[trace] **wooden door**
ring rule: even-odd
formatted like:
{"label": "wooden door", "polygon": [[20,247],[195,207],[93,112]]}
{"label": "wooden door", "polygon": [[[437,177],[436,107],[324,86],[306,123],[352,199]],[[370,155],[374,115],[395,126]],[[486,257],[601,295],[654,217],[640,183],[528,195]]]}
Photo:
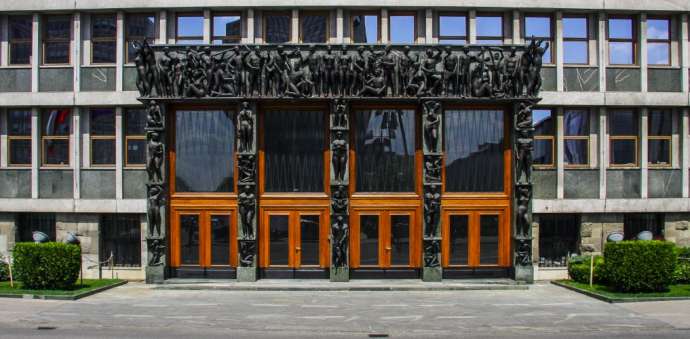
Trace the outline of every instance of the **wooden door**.
{"label": "wooden door", "polygon": [[485,209],[451,209],[444,212],[442,231],[442,263],[444,267],[478,267],[509,266],[510,262],[509,244],[510,240],[510,227],[506,208],[487,208]]}
{"label": "wooden door", "polygon": [[402,268],[410,268],[419,267],[421,254],[420,249],[421,230],[416,215],[416,211],[411,209],[406,210],[394,209],[390,210],[370,210],[354,211],[351,220],[350,243],[350,264],[352,268],[378,268],[383,269],[395,267]]}
{"label": "wooden door", "polygon": [[266,268],[289,268],[298,269],[304,267],[328,267],[329,261],[328,225],[325,221],[326,213],[323,209],[305,210],[279,210],[269,209],[264,211],[259,235],[260,247],[260,266]]}
{"label": "wooden door", "polygon": [[172,267],[188,266],[205,267],[235,267],[237,263],[236,232],[234,210],[197,208],[173,208],[172,214],[170,241],[172,245],[170,262]]}

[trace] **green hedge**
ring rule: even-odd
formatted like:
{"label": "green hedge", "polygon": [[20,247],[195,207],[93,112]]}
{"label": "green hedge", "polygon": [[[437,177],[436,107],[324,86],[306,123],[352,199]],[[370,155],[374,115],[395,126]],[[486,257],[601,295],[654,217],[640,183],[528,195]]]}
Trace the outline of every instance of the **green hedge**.
{"label": "green hedge", "polygon": [[674,272],[677,262],[677,255],[674,243],[662,241],[623,241],[616,243],[607,243],[604,250],[604,258],[606,265],[606,274],[609,285],[620,292],[650,292],[665,291],[674,281]]}
{"label": "green hedge", "polygon": [[81,250],[79,245],[66,244],[53,242],[47,243],[17,243],[14,248],[14,253],[13,272],[17,280],[21,281],[25,288],[34,289],[69,289],[73,287],[79,275],[81,262]]}
{"label": "green hedge", "polygon": [[674,272],[674,279],[675,283],[680,284],[690,284],[690,247],[677,247],[678,262],[676,268]]}
{"label": "green hedge", "polygon": [[9,267],[8,263],[3,260],[0,260],[0,281],[5,281],[9,280]]}
{"label": "green hedge", "polygon": [[[581,283],[589,283],[590,266],[591,256],[578,256],[570,259],[568,263],[568,272],[572,280]],[[594,256],[594,272],[593,279],[594,283],[605,283],[606,279],[605,275],[606,275],[604,267],[604,258],[601,256]]]}

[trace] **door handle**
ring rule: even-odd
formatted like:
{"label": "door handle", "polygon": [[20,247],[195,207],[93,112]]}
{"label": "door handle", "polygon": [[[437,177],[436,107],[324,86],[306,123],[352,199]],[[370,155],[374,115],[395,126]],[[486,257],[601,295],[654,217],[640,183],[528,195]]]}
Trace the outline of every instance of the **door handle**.
{"label": "door handle", "polygon": [[388,251],[389,251],[393,248],[389,247],[384,248]]}
{"label": "door handle", "polygon": [[301,251],[301,247],[295,247],[295,249],[297,252]]}

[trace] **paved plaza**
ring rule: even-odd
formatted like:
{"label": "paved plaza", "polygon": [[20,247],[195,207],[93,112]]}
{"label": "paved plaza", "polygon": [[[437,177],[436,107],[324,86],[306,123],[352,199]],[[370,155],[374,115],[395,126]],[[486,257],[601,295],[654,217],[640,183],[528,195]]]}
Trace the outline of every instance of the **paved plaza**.
{"label": "paved plaza", "polygon": [[38,337],[47,336],[58,338],[106,338],[110,337],[141,338],[189,338],[212,337],[237,338],[355,338],[381,337],[400,338],[465,338],[469,337],[562,338],[600,337],[607,338],[690,338],[690,301],[619,304],[609,304],[548,284],[533,285],[527,290],[441,291],[236,291],[214,290],[163,290],[139,283],[130,284],[76,301],[61,301],[18,299],[0,299],[0,338]]}

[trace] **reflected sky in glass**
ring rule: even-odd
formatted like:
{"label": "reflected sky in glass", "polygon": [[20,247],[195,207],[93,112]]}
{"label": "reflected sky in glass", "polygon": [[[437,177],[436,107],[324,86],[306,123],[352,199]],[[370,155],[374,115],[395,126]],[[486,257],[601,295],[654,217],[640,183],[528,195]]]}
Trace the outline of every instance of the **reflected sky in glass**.
{"label": "reflected sky in glass", "polygon": [[573,17],[569,18],[567,17],[562,19],[563,29],[563,34],[564,38],[587,38],[587,19],[583,17]]}
{"label": "reflected sky in glass", "polygon": [[533,36],[538,37],[551,37],[551,28],[550,17],[525,17],[525,37],[528,38]]}
{"label": "reflected sky in glass", "polygon": [[240,24],[240,16],[213,16],[213,36],[241,35],[239,30]]}
{"label": "reflected sky in glass", "polygon": [[410,15],[397,15],[393,16],[390,16],[390,39],[391,43],[414,43],[415,39],[414,28],[415,23],[414,16]]}
{"label": "reflected sky in glass", "polygon": [[609,20],[608,24],[609,32],[609,38],[618,39],[632,39],[633,35],[633,23],[632,19],[628,18],[613,18]]}
{"label": "reflected sky in glass", "polygon": [[502,16],[476,16],[477,37],[485,36],[494,37],[503,36]]}
{"label": "reflected sky in glass", "polygon": [[365,15],[364,19],[366,31],[366,42],[373,43],[378,42],[378,16],[374,15]]}
{"label": "reflected sky in glass", "polygon": [[466,16],[439,16],[439,36],[467,36],[466,27]]}
{"label": "reflected sky in glass", "polygon": [[647,39],[669,39],[669,21],[666,19],[647,19]]}
{"label": "reflected sky in glass", "polygon": [[182,16],[177,18],[177,37],[192,36],[203,36],[203,16]]}

